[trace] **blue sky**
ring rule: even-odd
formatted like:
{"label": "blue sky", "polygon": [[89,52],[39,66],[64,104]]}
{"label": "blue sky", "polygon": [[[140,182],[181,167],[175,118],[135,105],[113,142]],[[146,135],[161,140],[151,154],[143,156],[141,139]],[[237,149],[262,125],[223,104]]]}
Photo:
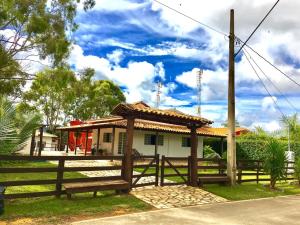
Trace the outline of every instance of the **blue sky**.
{"label": "blue sky", "polygon": [[[98,0],[94,9],[86,13],[80,10],[76,18],[79,28],[72,37],[75,41],[69,61],[75,70],[81,70],[89,66],[96,70],[97,79],[110,79],[122,87],[128,102],[144,101],[154,107],[156,98],[156,82],[161,81],[163,85],[161,97],[161,108],[176,108],[190,114],[195,114],[197,98],[196,83],[196,75],[200,68],[204,71],[203,77],[202,102],[202,116],[215,121],[215,126],[219,126],[227,117],[227,82],[228,39],[224,36],[210,30],[192,21],[187,19],[152,1],[116,0]],[[236,59],[236,104],[237,118],[242,125],[252,128],[256,126],[261,126],[269,130],[277,130],[280,126],[279,120],[281,115],[276,108],[274,102],[275,100],[286,115],[293,114],[293,110],[284,99],[268,82],[267,78],[262,78],[272,94],[272,98],[268,95],[242,54]],[[252,46],[299,82],[300,54],[294,51],[298,44],[297,39],[298,32],[297,11],[292,7],[293,3],[300,8],[300,4],[293,0],[292,2],[279,4],[278,7],[250,42]],[[162,0],[162,2],[226,33],[228,29],[229,8],[234,8],[236,12],[236,35],[244,40],[275,1],[262,1],[230,0],[226,1],[218,0],[200,0],[196,2],[191,0],[180,1],[176,0]],[[299,88],[293,84],[255,55],[250,52],[252,58],[256,60],[266,73],[296,107],[300,108],[299,99]],[[288,18],[281,17],[287,11],[291,12]]]}

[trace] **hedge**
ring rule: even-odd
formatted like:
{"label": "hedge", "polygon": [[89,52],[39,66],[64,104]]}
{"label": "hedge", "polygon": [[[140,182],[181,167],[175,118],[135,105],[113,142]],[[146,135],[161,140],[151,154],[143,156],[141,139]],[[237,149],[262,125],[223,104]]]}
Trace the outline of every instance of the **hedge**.
{"label": "hedge", "polygon": [[[259,139],[247,138],[238,138],[236,139],[237,145],[237,159],[251,159],[256,160],[263,159],[267,142],[267,139],[257,138]],[[212,147],[217,153],[222,154],[221,151],[221,143],[220,139],[216,138],[206,138],[208,139],[204,139],[204,145],[208,145]],[[291,150],[294,151],[297,157],[300,157],[300,142],[291,142]],[[279,140],[280,143],[284,145],[285,149],[288,150],[288,141],[286,140]],[[227,150],[227,143],[225,139],[224,142],[224,152]],[[223,153],[223,157],[224,155],[225,153]]]}

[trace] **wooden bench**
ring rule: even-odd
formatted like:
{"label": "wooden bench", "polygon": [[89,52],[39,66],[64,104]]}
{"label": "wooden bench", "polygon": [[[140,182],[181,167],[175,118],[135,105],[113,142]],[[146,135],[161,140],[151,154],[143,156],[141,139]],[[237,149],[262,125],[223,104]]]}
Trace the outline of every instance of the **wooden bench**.
{"label": "wooden bench", "polygon": [[95,181],[79,183],[67,183],[63,184],[63,186],[67,194],[68,199],[71,199],[71,195],[75,193],[92,192],[94,192],[94,197],[96,197],[97,193],[97,191],[110,190],[122,191],[123,190],[128,190],[130,187],[129,183],[124,180],[107,180],[103,181]]}
{"label": "wooden bench", "polygon": [[230,180],[228,176],[224,175],[218,175],[214,176],[203,176],[198,178],[198,184],[199,186],[203,186],[203,184],[207,184],[218,183],[225,184],[229,183]]}

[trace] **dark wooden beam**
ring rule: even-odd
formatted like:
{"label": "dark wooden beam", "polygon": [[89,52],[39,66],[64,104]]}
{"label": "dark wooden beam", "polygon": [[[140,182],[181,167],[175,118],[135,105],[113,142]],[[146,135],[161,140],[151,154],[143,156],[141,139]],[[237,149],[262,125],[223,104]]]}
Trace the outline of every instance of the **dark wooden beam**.
{"label": "dark wooden beam", "polygon": [[66,153],[68,153],[69,149],[69,139],[70,131],[68,131],[67,134],[67,146]]}
{"label": "dark wooden beam", "polygon": [[114,154],[114,149],[115,135],[115,127],[113,127],[112,130],[112,139],[111,150],[113,156]]}
{"label": "dark wooden beam", "polygon": [[125,148],[124,157],[123,175],[123,179],[129,183],[131,188],[132,180],[132,147],[133,143],[134,125],[134,118],[132,117],[128,117],[130,118],[127,118],[126,140],[126,144]]}
{"label": "dark wooden beam", "polygon": [[190,175],[191,177],[190,181],[190,185],[194,187],[198,186],[197,183],[198,176],[197,161],[197,150],[198,140],[196,131],[196,127],[195,126],[191,126],[193,127],[190,127],[191,131],[191,167]]}
{"label": "dark wooden beam", "polygon": [[77,142],[78,136],[77,138],[78,134],[79,133],[75,133],[75,156],[77,153]]}
{"label": "dark wooden beam", "polygon": [[61,150],[62,142],[63,130],[60,130],[60,135],[58,143],[58,151],[60,151]]}
{"label": "dark wooden beam", "polygon": [[158,138],[159,134],[157,130],[155,140],[155,155],[157,155],[158,151]]}
{"label": "dark wooden beam", "polygon": [[43,140],[43,126],[41,126],[40,129],[40,134],[39,143],[40,141],[39,147],[38,156],[41,156],[41,152],[43,147],[42,148]]}
{"label": "dark wooden beam", "polygon": [[89,133],[87,129],[86,134],[85,147],[85,157],[87,153],[88,141],[88,135]]}
{"label": "dark wooden beam", "polygon": [[221,138],[221,157],[222,157],[224,150],[224,138]]}
{"label": "dark wooden beam", "polygon": [[35,141],[36,129],[34,129],[32,133],[31,143],[30,148],[30,156],[33,156],[36,144]]}
{"label": "dark wooden beam", "polygon": [[96,156],[99,152],[99,142],[100,136],[99,138],[100,134],[100,129],[98,126],[97,133],[97,143]]}

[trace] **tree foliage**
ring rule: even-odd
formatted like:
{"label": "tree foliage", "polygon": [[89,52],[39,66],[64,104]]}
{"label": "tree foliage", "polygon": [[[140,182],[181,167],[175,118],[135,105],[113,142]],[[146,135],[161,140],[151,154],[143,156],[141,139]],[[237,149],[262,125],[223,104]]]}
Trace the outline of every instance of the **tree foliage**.
{"label": "tree foliage", "polygon": [[[30,76],[26,69],[34,59],[39,58],[44,59],[47,57],[52,61],[54,65],[60,65],[64,63],[64,59],[68,56],[71,42],[71,32],[75,31],[78,26],[74,21],[76,14],[77,6],[80,0],[0,0],[0,70],[1,78],[7,78],[0,80],[0,94],[13,94],[19,91],[20,86],[25,84],[24,79],[15,80],[11,77],[27,78]],[[95,0],[83,0],[84,10],[89,9],[95,5]]]}
{"label": "tree foliage", "polygon": [[285,150],[283,146],[277,139],[273,138],[272,138],[267,142],[264,158],[264,171],[268,174],[270,175],[270,188],[274,190],[277,181],[286,177],[285,170],[285,163],[286,159]]}
{"label": "tree foliage", "polygon": [[109,114],[113,107],[126,100],[120,88],[110,81],[102,80],[93,80],[95,73],[93,69],[87,69],[83,71],[77,76],[70,69],[61,67],[54,69],[48,69],[38,74],[29,91],[25,92],[23,96],[23,102],[18,106],[23,110],[34,110],[43,112],[46,122],[49,126],[49,130],[53,131],[58,124],[62,124],[70,120],[76,119],[85,120],[104,116]]}
{"label": "tree foliage", "polygon": [[33,114],[25,114],[19,115],[18,112],[12,103],[2,96],[0,99],[0,154],[9,154],[19,150],[25,145],[32,133],[36,129],[40,126],[41,118],[39,115]]}

